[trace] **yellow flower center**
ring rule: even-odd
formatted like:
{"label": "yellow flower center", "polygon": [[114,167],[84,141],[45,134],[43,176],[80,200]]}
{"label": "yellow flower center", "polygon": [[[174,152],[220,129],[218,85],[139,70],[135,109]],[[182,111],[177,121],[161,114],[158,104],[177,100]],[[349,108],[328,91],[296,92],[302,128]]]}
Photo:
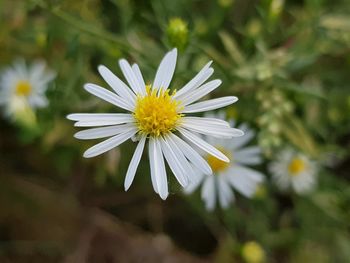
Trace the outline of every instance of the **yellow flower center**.
{"label": "yellow flower center", "polygon": [[172,98],[174,94],[169,95],[169,90],[165,90],[161,89],[159,91],[151,90],[151,86],[147,84],[146,88],[147,94],[144,96],[138,95],[134,115],[139,131],[139,133],[143,134],[147,136],[157,137],[165,134],[174,130],[179,121],[183,115],[178,113],[178,111],[180,108],[180,103]]}
{"label": "yellow flower center", "polygon": [[23,96],[28,96],[30,93],[32,89],[31,84],[27,81],[22,81],[22,80],[18,82],[16,86],[15,91],[16,95]]}
{"label": "yellow flower center", "polygon": [[293,176],[295,176],[302,172],[306,169],[306,163],[301,158],[297,157],[293,159],[291,159],[293,160],[289,163],[288,168],[289,173]]}
{"label": "yellow flower center", "polygon": [[[227,169],[230,165],[230,163],[226,162],[223,161],[211,155],[207,155],[206,159],[208,163],[212,169],[213,173],[221,172]],[[221,147],[216,147],[224,154],[232,161],[232,154]]]}

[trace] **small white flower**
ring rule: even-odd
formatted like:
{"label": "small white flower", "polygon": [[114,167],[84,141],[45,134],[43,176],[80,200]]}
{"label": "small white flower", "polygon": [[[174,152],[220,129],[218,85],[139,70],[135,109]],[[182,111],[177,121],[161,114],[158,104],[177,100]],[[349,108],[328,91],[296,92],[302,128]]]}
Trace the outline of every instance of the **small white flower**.
{"label": "small white flower", "polygon": [[47,106],[48,102],[45,94],[49,82],[55,77],[55,73],[49,70],[47,70],[44,62],[37,62],[28,67],[22,59],[14,63],[12,67],[9,67],[3,71],[0,77],[0,105],[4,105],[6,114],[12,117],[26,108],[33,110],[37,108],[41,108]]}
{"label": "small white flower", "polygon": [[[212,174],[210,165],[185,141],[189,141],[203,150],[225,162],[229,162],[228,158],[221,152],[203,140],[195,134],[197,132],[224,138],[230,138],[243,135],[242,131],[230,127],[228,122],[212,118],[186,117],[188,113],[202,112],[227,106],[237,101],[236,97],[231,96],[194,103],[211,92],[221,84],[221,80],[213,80],[205,83],[214,71],[210,66],[211,62],[207,63],[195,77],[176,93],[171,93],[168,88],[175,70],[177,55],[177,50],[173,49],[165,55],[159,66],[153,84],[146,85],[137,64],[130,65],[125,59],[119,61],[120,67],[128,83],[130,88],[107,68],[103,66],[98,67],[99,72],[104,79],[112,88],[113,92],[94,84],[87,84],[83,87],[90,93],[118,107],[126,110],[131,113],[81,114],[71,114],[66,117],[76,122],[74,126],[81,127],[108,126],[106,127],[94,128],[76,133],[75,137],[79,139],[92,139],[112,137],[90,148],[84,153],[84,157],[89,158],[99,155],[112,149],[129,139],[138,140],[138,144],[127,171],[124,185],[126,191],[132,183],[147,140],[152,184],[155,191],[164,200],[168,195],[168,186],[164,158],[178,181],[184,188],[192,180],[193,170],[192,165],[207,174]],[[175,135],[176,131],[181,136]]]}
{"label": "small white flower", "polygon": [[[202,182],[201,197],[205,203],[206,209],[210,211],[214,209],[218,198],[221,208],[227,208],[234,199],[234,194],[231,188],[232,187],[246,197],[251,198],[256,192],[259,185],[263,182],[264,178],[263,174],[246,166],[260,164],[262,161],[260,148],[256,146],[245,146],[254,136],[254,132],[248,128],[244,123],[237,128],[244,130],[245,136],[232,140],[227,141],[217,138],[207,138],[208,142],[214,145],[229,157],[231,163],[226,163],[212,156],[205,154],[205,157],[212,169],[215,176],[208,176],[200,172],[196,181],[190,184],[185,190],[186,193],[192,193]],[[222,119],[225,116],[221,115]]]}
{"label": "small white flower", "polygon": [[297,193],[302,194],[306,193],[310,191],[314,188],[316,181],[316,164],[303,154],[295,151],[291,149],[286,149],[277,155],[276,159],[270,164],[269,169],[277,186],[283,191],[288,190],[289,188],[293,189]]}

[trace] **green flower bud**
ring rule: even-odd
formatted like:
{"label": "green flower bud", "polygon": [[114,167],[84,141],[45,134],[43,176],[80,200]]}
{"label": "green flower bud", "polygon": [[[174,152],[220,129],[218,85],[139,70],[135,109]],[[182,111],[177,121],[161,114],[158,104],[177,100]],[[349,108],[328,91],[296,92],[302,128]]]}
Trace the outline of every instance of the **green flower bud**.
{"label": "green flower bud", "polygon": [[234,0],[218,0],[218,3],[221,7],[226,8],[231,7],[234,2]]}
{"label": "green flower bud", "polygon": [[261,246],[256,242],[254,241],[249,241],[251,242],[247,242],[243,245],[242,252],[242,256],[246,263],[260,263],[265,262],[265,252]]}
{"label": "green flower bud", "polygon": [[189,32],[188,31],[188,27],[187,23],[180,18],[173,18],[169,20],[168,26],[166,32],[167,35],[167,39],[169,43],[172,47],[176,47],[181,51],[182,51],[186,48],[188,41],[188,36]]}
{"label": "green flower bud", "polygon": [[270,12],[269,14],[271,19],[275,19],[280,15],[283,10],[284,4],[284,0],[272,0],[270,6]]}

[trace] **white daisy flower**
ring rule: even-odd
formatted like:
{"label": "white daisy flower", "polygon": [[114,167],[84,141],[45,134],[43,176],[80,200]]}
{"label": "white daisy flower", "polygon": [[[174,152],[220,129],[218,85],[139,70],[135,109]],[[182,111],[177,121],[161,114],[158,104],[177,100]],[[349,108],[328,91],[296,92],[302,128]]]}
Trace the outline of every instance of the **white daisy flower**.
{"label": "white daisy flower", "polygon": [[81,113],[67,115],[68,119],[76,121],[75,126],[82,127],[107,126],[107,127],[94,128],[76,133],[75,137],[79,139],[92,139],[112,137],[90,148],[84,153],[84,157],[89,158],[99,155],[112,149],[129,139],[138,140],[138,144],[127,171],[124,187],[127,191],[132,183],[147,140],[148,148],[152,184],[155,191],[162,199],[166,199],[168,195],[168,185],[164,157],[179,183],[185,188],[192,179],[193,171],[192,164],[207,175],[212,173],[210,166],[187,142],[190,142],[224,162],[229,162],[229,158],[195,134],[196,132],[224,138],[230,138],[243,135],[242,131],[230,127],[229,123],[217,119],[185,116],[189,113],[202,112],[227,106],[237,101],[236,97],[230,96],[194,103],[215,89],[221,84],[221,80],[213,80],[205,83],[214,71],[210,66],[211,62],[207,63],[200,72],[178,92],[172,92],[168,89],[175,69],[178,50],[174,49],[165,55],[158,68],[153,84],[146,85],[137,64],[130,65],[125,59],[119,61],[120,67],[128,83],[130,88],[107,68],[103,66],[98,66],[98,71],[114,91],[110,91],[95,84],[87,84],[83,87],[90,93],[118,107],[131,112],[125,113],[88,114]]}
{"label": "white daisy flower", "polygon": [[[236,190],[246,197],[251,198],[256,192],[259,185],[263,182],[264,178],[263,174],[246,166],[260,164],[262,161],[260,148],[257,146],[246,146],[255,135],[253,131],[248,129],[247,125],[243,124],[238,127],[238,128],[244,131],[245,135],[235,140],[229,140],[229,141],[218,138],[206,138],[208,141],[219,149],[230,159],[230,163],[224,162],[214,156],[206,154],[203,156],[211,166],[214,176],[208,176],[200,172],[199,172],[197,180],[193,182],[185,189],[185,193],[189,194],[195,191],[202,183],[201,196],[205,203],[206,209],[210,211],[214,209],[218,198],[221,208],[227,208],[235,198],[232,188]],[[220,117],[223,118],[222,114]]]}
{"label": "white daisy flower", "polygon": [[277,155],[276,159],[270,164],[269,169],[277,186],[283,191],[287,190],[290,188],[299,194],[303,194],[311,191],[314,187],[316,183],[316,164],[303,154],[295,151],[291,149],[286,149]]}
{"label": "white daisy flower", "polygon": [[47,106],[48,101],[45,95],[49,82],[55,77],[55,73],[47,69],[45,63],[41,61],[35,63],[29,67],[25,63],[22,59],[14,63],[13,66],[4,70],[0,77],[0,105],[4,105],[6,114],[10,116],[15,115],[17,111],[21,111],[27,108],[33,109],[40,108]]}

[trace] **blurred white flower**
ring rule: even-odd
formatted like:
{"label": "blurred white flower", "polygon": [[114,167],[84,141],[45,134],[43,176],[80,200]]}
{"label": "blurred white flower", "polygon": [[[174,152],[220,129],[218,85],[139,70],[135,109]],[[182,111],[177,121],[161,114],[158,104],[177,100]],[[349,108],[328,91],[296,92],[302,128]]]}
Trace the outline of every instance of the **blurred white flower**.
{"label": "blurred white flower", "polygon": [[[251,141],[255,134],[252,130],[248,129],[247,125],[243,124],[237,128],[244,131],[245,135],[242,137],[229,141],[218,138],[206,138],[208,142],[214,145],[229,157],[231,162],[229,163],[224,162],[212,156],[205,154],[204,157],[207,160],[213,171],[214,176],[209,176],[198,171],[197,179],[188,186],[185,191],[188,195],[199,187],[199,185],[203,183],[201,191],[201,197],[205,203],[206,209],[210,211],[214,209],[217,201],[216,200],[217,198],[222,208],[227,208],[234,199],[234,194],[231,188],[232,187],[246,197],[250,198],[253,197],[257,190],[259,185],[263,182],[264,178],[263,174],[246,166],[259,164],[262,162],[261,155],[261,149],[257,146],[245,146]],[[224,119],[224,115],[220,114],[215,117]]]}
{"label": "blurred white flower", "polygon": [[23,60],[15,61],[12,66],[5,69],[0,76],[0,103],[5,109],[5,114],[12,118],[23,118],[23,114],[26,115],[26,111],[29,115],[34,115],[33,110],[47,106],[48,101],[45,95],[49,82],[55,77],[55,73],[53,71],[46,69],[45,63],[41,61],[33,63],[32,65],[28,67]]}
{"label": "blurred white flower", "polygon": [[311,191],[315,187],[316,181],[316,171],[317,171],[315,162],[310,160],[308,157],[291,149],[285,149],[277,155],[276,159],[270,164],[269,169],[273,177],[274,181],[280,190],[284,191],[290,189],[290,188],[299,194],[303,194]]}
{"label": "blurred white flower", "polygon": [[[243,135],[242,131],[230,127],[228,122],[211,118],[190,117],[184,116],[188,113],[202,112],[227,106],[237,101],[236,97],[231,96],[194,103],[211,92],[221,84],[221,80],[213,80],[205,83],[214,71],[210,66],[211,62],[205,65],[199,73],[179,91],[171,93],[168,88],[175,70],[178,50],[174,49],[165,55],[158,68],[154,82],[150,85],[146,85],[137,64],[130,65],[125,59],[119,61],[120,67],[128,83],[130,88],[107,68],[99,65],[98,71],[104,79],[112,88],[113,92],[94,84],[87,84],[83,87],[90,93],[131,113],[89,114],[80,113],[67,115],[68,119],[76,121],[75,126],[80,127],[109,126],[90,129],[76,133],[75,137],[79,139],[94,139],[112,137],[90,148],[84,153],[84,157],[88,158],[96,156],[113,149],[129,139],[139,141],[129,166],[125,180],[125,191],[129,188],[133,181],[147,139],[149,143],[148,149],[152,184],[155,191],[162,199],[166,199],[168,195],[168,185],[164,159],[165,158],[178,181],[184,188],[192,179],[193,171],[192,164],[206,174],[211,174],[210,165],[185,141],[189,141],[203,150],[225,162],[229,162],[228,158],[221,152],[197,136],[194,132],[202,133],[223,138],[230,138]],[[174,134],[176,130],[185,140]]]}

